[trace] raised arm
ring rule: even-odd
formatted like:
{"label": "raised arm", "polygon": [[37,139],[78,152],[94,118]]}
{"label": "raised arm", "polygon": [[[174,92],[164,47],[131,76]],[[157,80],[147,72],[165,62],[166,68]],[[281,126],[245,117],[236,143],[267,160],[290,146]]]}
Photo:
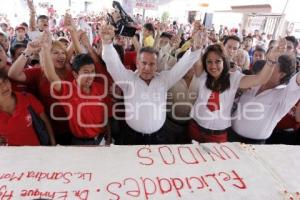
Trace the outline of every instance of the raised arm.
{"label": "raised arm", "polygon": [[265,84],[271,78],[274,68],[275,64],[277,63],[278,57],[284,53],[286,49],[286,42],[284,39],[280,39],[280,40],[276,46],[271,50],[267,56],[267,61],[265,65],[261,71],[256,75],[247,75],[245,76],[241,79],[239,87],[243,89],[245,89],[261,85]]}
{"label": "raised arm", "polygon": [[30,15],[29,23],[29,27],[30,31],[35,31],[36,29],[36,17],[35,19],[36,12],[33,4],[33,0],[27,0],[27,4],[29,9]]}
{"label": "raised arm", "polygon": [[120,81],[126,81],[131,80],[133,73],[132,71],[126,69],[122,63],[117,53],[112,44],[113,39],[115,32],[114,34],[114,29],[115,28],[110,25],[104,25],[103,27],[102,25],[100,32],[101,32],[102,46],[103,44],[102,57],[103,59],[106,64],[108,72],[110,73],[115,82]]}
{"label": "raised arm", "polygon": [[88,53],[91,57],[93,59],[94,63],[100,63],[100,59],[98,54],[96,53],[94,49],[91,45],[88,38],[87,34],[85,32],[81,35],[80,40],[82,45],[87,49]]}
{"label": "raised arm", "polygon": [[51,55],[51,42],[52,44],[51,36],[49,32],[44,32],[41,38],[41,44],[42,46],[40,54],[41,60],[41,66],[43,66],[44,73],[46,77],[51,84],[54,84],[53,88],[58,92],[61,92],[61,80],[57,74],[56,74],[54,66]]}
{"label": "raised arm", "polygon": [[190,68],[192,68],[195,62],[200,59],[201,52],[204,45],[207,40],[207,34],[208,33],[199,31],[194,35],[193,39],[193,43],[191,51],[187,51],[183,57],[181,58],[179,62],[175,64],[173,68],[171,70],[162,72],[162,74],[166,74],[166,78],[168,86],[168,88],[170,88],[185,75]]}
{"label": "raised arm", "polygon": [[81,48],[79,39],[77,34],[76,27],[76,26],[73,20],[71,15],[67,13],[66,12],[64,19],[64,23],[65,29],[66,27],[69,32],[72,40],[73,47],[75,51],[76,55],[77,54],[83,53],[83,49]]}
{"label": "raised arm", "polygon": [[41,46],[39,41],[33,41],[28,43],[27,47],[24,51],[11,66],[8,72],[8,76],[12,79],[16,81],[25,82],[26,80],[26,76],[24,72],[24,67],[25,67],[30,56],[34,53],[38,53],[40,50]]}

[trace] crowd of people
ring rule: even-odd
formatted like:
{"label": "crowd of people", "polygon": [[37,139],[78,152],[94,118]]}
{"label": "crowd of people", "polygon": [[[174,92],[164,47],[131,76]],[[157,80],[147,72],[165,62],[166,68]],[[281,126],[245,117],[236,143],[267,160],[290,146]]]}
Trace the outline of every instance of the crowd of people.
{"label": "crowd of people", "polygon": [[[219,30],[212,29],[208,30],[197,20],[191,24],[163,23],[156,19],[147,18],[143,25],[139,16],[134,16],[136,33],[130,38],[118,34],[116,27],[109,23],[109,18],[104,14],[88,16],[73,17],[67,12],[57,24],[54,8],[49,9],[48,15],[37,15],[33,1],[28,0],[29,23],[23,22],[12,30],[7,21],[1,24],[0,41],[0,143],[4,145],[17,146],[29,145],[33,146],[44,145],[39,136],[41,131],[47,134],[49,140],[47,145],[97,145],[101,144],[132,145],[159,144],[188,144],[194,140],[200,142],[240,142],[254,144],[286,144],[295,145],[300,144],[300,81],[299,62],[297,58],[299,39],[289,36],[274,39],[256,30],[253,34],[221,26]],[[115,21],[122,20],[118,9],[110,15]],[[41,122],[42,128],[37,125],[37,120]]]}

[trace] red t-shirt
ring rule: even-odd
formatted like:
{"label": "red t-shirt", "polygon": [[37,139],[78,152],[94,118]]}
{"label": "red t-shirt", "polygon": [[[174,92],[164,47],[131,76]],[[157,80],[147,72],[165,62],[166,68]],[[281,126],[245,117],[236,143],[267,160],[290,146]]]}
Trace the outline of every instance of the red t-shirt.
{"label": "red t-shirt", "polygon": [[[53,115],[51,115],[51,105],[54,103],[59,103],[57,99],[53,98],[50,91],[51,90],[50,85],[50,83],[43,73],[41,68],[29,68],[24,70],[24,72],[26,76],[26,83],[29,87],[33,88],[34,87],[36,88],[37,94],[36,95],[43,104],[45,108],[46,114],[50,117],[52,126],[55,134],[66,133],[70,132],[69,125],[68,127],[68,122],[69,121],[60,119],[58,120],[54,120],[53,117],[57,118],[56,119],[60,118],[64,118],[68,117],[63,107],[59,105],[55,105],[53,108]],[[64,78],[62,79],[65,81],[72,82],[74,78],[70,70],[66,70],[66,73]]]}
{"label": "red t-shirt", "polygon": [[[106,86],[109,90],[112,85],[113,81],[113,80],[110,74],[109,74],[105,65],[98,63],[95,64],[95,69],[96,75],[102,75],[100,76],[96,76],[95,81],[102,84],[105,84],[105,88]],[[103,79],[105,78],[106,80]]]}
{"label": "red t-shirt", "polygon": [[300,128],[300,123],[296,121],[295,116],[296,110],[296,106],[299,105],[300,101],[298,101],[296,105],[289,111],[290,112],[286,114],[277,125],[276,128],[279,129],[290,129],[292,128],[296,130],[296,129]]}
{"label": "red t-shirt", "polygon": [[124,67],[125,65],[126,69],[131,69],[129,70],[135,71],[136,69],[136,62],[137,52],[135,51],[125,51],[124,58]]}
{"label": "red t-shirt", "polygon": [[36,113],[39,115],[45,111],[41,103],[32,95],[28,93],[21,93],[15,92],[16,100],[16,105],[15,110],[12,115],[9,114],[0,110],[0,135],[5,138],[9,145],[18,146],[22,145],[35,146],[40,145],[37,135],[33,127],[32,120],[31,116],[28,110],[28,106],[31,105]]}
{"label": "red t-shirt", "polygon": [[62,89],[60,93],[56,92],[55,93],[58,97],[60,102],[65,103],[66,112],[70,117],[69,121],[69,125],[74,136],[81,138],[94,138],[100,134],[104,134],[106,127],[106,121],[111,114],[111,101],[107,94],[102,98],[105,90],[104,85],[93,81],[90,94],[79,94],[77,84],[75,80],[71,83],[73,84],[62,83]]}

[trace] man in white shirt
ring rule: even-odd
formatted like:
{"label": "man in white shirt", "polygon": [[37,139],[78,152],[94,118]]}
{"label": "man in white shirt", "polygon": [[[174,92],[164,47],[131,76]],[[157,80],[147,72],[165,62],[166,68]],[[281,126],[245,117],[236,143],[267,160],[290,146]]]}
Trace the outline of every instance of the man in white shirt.
{"label": "man in white shirt", "polygon": [[139,51],[137,59],[137,71],[135,72],[126,69],[121,62],[115,50],[112,45],[112,41],[114,36],[114,27],[109,25],[101,26],[101,35],[103,47],[102,57],[107,66],[107,69],[116,83],[122,90],[124,94],[125,108],[125,118],[127,126],[127,130],[123,132],[124,136],[124,144],[164,144],[169,143],[167,136],[167,132],[162,128],[166,119],[166,108],[167,92],[175,83],[181,79],[199,58],[203,44],[203,38],[200,37],[200,33],[195,34],[192,50],[187,52],[183,57],[171,70],[158,73],[156,74],[158,54],[153,48],[143,48]]}
{"label": "man in white shirt", "polygon": [[292,77],[295,72],[295,58],[289,55],[281,55],[278,59],[269,55],[267,61],[267,65],[272,65],[275,67],[271,77],[267,83],[261,86],[252,88],[244,92],[239,101],[238,106],[239,106],[237,112],[232,121],[232,130],[229,135],[229,141],[237,141],[246,143],[263,144],[267,138],[269,138],[274,128],[281,119],[296,103],[300,97],[300,73],[298,73]]}

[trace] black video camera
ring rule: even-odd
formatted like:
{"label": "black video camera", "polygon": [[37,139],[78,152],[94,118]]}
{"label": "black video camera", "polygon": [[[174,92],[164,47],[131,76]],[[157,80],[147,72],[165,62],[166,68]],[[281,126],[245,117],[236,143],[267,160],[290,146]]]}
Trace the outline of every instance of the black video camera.
{"label": "black video camera", "polygon": [[134,26],[134,21],[124,10],[121,6],[119,2],[115,1],[113,1],[112,5],[115,10],[117,11],[120,16],[120,17],[116,22],[115,20],[111,14],[108,14],[108,18],[109,24],[113,25],[117,30],[116,29],[116,34],[128,37],[132,37],[134,36],[137,29]]}

